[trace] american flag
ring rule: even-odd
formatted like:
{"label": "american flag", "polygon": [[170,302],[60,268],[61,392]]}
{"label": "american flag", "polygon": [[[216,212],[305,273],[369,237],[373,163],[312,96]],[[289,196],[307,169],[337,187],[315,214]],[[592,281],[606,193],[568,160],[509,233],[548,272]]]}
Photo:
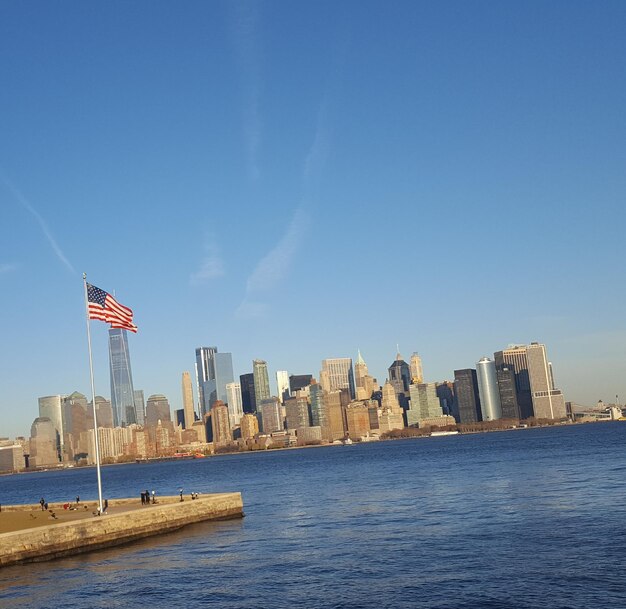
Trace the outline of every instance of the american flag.
{"label": "american flag", "polygon": [[137,332],[137,326],[133,324],[133,311],[129,308],[119,303],[108,293],[88,283],[87,284],[88,306],[88,313],[89,319],[95,319],[104,321],[110,323],[112,328],[119,328]]}

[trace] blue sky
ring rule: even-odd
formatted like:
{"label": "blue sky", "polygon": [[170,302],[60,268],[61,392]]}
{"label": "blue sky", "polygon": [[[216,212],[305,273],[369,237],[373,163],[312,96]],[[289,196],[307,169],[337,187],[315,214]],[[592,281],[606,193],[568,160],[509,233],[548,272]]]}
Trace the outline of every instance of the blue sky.
{"label": "blue sky", "polygon": [[[195,347],[215,345],[233,354],[236,375],[251,371],[252,358],[266,358],[270,369],[318,375],[321,358],[362,355],[381,383],[399,345],[406,360],[414,350],[422,355],[427,381],[440,381],[511,343],[544,342],[566,399],[585,404],[626,396],[623,245],[626,185],[626,5],[622,2],[366,2],[13,2],[0,0],[0,289],[2,294],[0,384],[0,436],[28,434],[39,396],[89,390],[82,274],[132,308],[140,332],[129,339],[136,388],[167,395],[174,409],[181,406],[180,373],[193,369]],[[92,321],[96,393],[109,396],[106,324]]]}

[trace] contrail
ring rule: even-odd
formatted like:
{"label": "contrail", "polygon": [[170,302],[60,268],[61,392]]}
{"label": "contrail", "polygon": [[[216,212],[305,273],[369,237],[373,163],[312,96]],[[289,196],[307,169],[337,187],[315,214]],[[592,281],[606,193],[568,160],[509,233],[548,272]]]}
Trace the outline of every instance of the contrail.
{"label": "contrail", "polygon": [[59,246],[56,242],[51,232],[42,216],[37,212],[26,198],[6,177],[1,171],[0,173],[0,178],[5,185],[11,192],[17,200],[26,210],[30,212],[37,221],[41,229],[51,246],[53,250],[61,262],[74,274],[76,274],[76,270],[65,256]]}

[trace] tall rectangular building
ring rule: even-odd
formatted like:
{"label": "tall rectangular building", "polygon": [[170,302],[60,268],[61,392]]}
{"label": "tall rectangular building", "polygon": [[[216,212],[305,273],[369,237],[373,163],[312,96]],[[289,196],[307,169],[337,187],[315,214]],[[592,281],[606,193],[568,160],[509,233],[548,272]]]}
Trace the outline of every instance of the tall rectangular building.
{"label": "tall rectangular building", "polygon": [[528,345],[515,345],[494,354],[497,369],[501,370],[507,368],[514,371],[518,405],[521,419],[530,417],[554,419],[564,418],[566,414],[565,403],[561,390],[555,388],[550,364],[547,360],[545,345],[535,342]]}
{"label": "tall rectangular building", "polygon": [[123,427],[137,422],[134,399],[134,391],[128,343],[127,331],[123,329],[109,329],[109,354],[110,372],[111,402],[113,410],[115,427]]}
{"label": "tall rectangular building", "polygon": [[513,371],[507,368],[496,369],[498,388],[501,402],[502,416],[505,419],[520,419],[520,414],[515,383],[515,375]]}
{"label": "tall rectangular building", "polygon": [[215,379],[215,356],[217,352],[217,347],[200,347],[195,350],[196,358],[195,368],[197,389],[199,404],[199,409],[201,417],[210,411],[210,406],[209,397],[204,394],[205,383]]}
{"label": "tall rectangular building", "polygon": [[506,349],[494,353],[494,358],[497,371],[506,368],[513,371],[515,378],[516,396],[521,420],[534,416],[531,392],[526,346],[522,345],[512,345]]}
{"label": "tall rectangular building", "polygon": [[278,396],[282,403],[291,396],[289,380],[289,375],[288,371],[284,370],[276,370],[277,392]]}
{"label": "tall rectangular building", "polygon": [[270,399],[271,395],[267,362],[263,360],[253,360],[253,369],[255,398],[257,406],[258,407],[262,400]]}
{"label": "tall rectangular building", "polygon": [[528,369],[531,387],[534,416],[538,418],[555,419],[566,418],[565,402],[561,390],[554,388],[551,367],[547,359],[545,344],[534,342],[526,347],[527,353]]}
{"label": "tall rectangular building", "polygon": [[476,370],[474,369],[462,369],[454,371],[455,378],[454,387],[455,398],[459,414],[460,423],[472,423],[481,421],[481,408]]}
{"label": "tall rectangular building", "polygon": [[183,427],[186,429],[191,429],[195,419],[193,400],[193,393],[191,380],[189,372],[186,371],[182,373],[182,391],[183,409],[184,417],[183,421],[184,423]]}
{"label": "tall rectangular building", "polygon": [[242,401],[242,405],[244,414],[251,414],[256,412],[256,401],[254,387],[254,377],[253,373],[249,373],[240,375],[240,381]]}
{"label": "tall rectangular building", "polygon": [[320,383],[325,391],[333,391],[345,389],[349,390],[351,398],[355,399],[355,385],[352,358],[331,358],[322,360],[322,368],[320,374]]}
{"label": "tall rectangular building", "polygon": [[232,382],[226,385],[227,398],[227,404],[231,426],[234,427],[238,427],[242,418],[244,413],[242,403],[241,384]]}

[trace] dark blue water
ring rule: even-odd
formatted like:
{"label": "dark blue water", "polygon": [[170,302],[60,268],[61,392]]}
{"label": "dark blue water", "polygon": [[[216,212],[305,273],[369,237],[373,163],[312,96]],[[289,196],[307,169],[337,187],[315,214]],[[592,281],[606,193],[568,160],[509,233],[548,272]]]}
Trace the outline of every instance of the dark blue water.
{"label": "dark blue water", "polygon": [[[507,608],[626,608],[626,422],[577,426],[226,456],[203,460],[103,467],[103,484],[107,497],[136,496],[145,487],[163,494],[176,494],[181,485],[189,492],[242,491],[246,516],[243,520],[198,524],[171,534],[121,547],[50,562],[0,569],[0,607],[178,608],[339,607]],[[49,501],[96,497],[94,469],[0,477],[0,503],[35,501],[43,494]]]}

